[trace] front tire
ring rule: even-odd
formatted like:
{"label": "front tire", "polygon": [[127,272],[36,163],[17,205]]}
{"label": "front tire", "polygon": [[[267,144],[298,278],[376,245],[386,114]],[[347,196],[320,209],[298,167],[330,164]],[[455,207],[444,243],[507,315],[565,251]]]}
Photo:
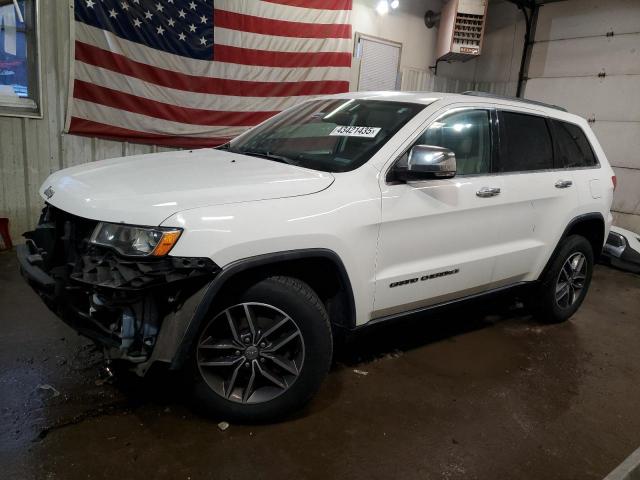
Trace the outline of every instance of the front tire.
{"label": "front tire", "polygon": [[559,323],[568,320],[578,309],[586,296],[592,277],[594,262],[594,256],[592,246],[584,237],[577,235],[571,235],[564,240],[536,292],[534,310],[536,318],[545,323]]}
{"label": "front tire", "polygon": [[330,367],[333,347],[331,329],[326,309],[314,291],[306,283],[291,277],[275,276],[257,282],[212,315],[204,325],[192,352],[193,395],[198,404],[210,413],[233,421],[264,421],[278,419],[302,407],[317,391]]}

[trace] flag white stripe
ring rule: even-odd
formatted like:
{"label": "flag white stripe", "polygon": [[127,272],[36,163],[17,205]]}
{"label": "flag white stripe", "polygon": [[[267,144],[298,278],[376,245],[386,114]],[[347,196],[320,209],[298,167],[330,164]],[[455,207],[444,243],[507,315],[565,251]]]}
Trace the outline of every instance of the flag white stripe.
{"label": "flag white stripe", "polygon": [[75,65],[75,78],[90,83],[148,99],[182,107],[194,108],[208,110],[231,111],[279,111],[315,97],[309,96],[287,97],[243,97],[201,93],[195,93],[161,86],[105,69],[77,61]]}
{"label": "flag white stripe", "polygon": [[203,60],[192,59],[154,49],[119,37],[109,32],[80,22],[75,22],[76,39],[93,46],[122,55],[132,60],[148,65],[191,75],[203,77],[212,77],[231,80],[266,82],[322,81],[337,80],[348,81],[350,77],[350,67],[282,68],[274,67],[269,68]]}
{"label": "flag white stripe", "polygon": [[245,131],[248,127],[216,126],[208,126],[194,125],[170,121],[118,109],[74,98],[73,103],[73,116],[79,118],[101,123],[110,126],[154,134],[167,135],[167,132],[184,137],[206,138],[211,137],[234,137]]}
{"label": "flag white stripe", "polygon": [[325,38],[309,38],[281,37],[254,33],[216,27],[214,30],[215,45],[226,45],[235,47],[259,50],[263,50],[267,44],[270,51],[289,52],[347,52],[351,51],[352,39]]}
{"label": "flag white stripe", "polygon": [[221,10],[264,18],[278,20],[282,20],[296,22],[322,24],[345,24],[349,23],[350,10],[313,9],[252,0],[215,0],[214,5],[216,10]]}

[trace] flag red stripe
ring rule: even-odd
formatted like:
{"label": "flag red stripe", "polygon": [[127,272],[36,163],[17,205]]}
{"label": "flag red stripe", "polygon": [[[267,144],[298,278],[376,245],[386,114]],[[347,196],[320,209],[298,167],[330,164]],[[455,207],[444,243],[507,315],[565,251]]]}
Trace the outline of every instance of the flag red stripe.
{"label": "flag red stripe", "polygon": [[75,59],[88,64],[107,69],[165,87],[194,92],[234,96],[253,97],[276,97],[318,95],[341,93],[349,90],[349,81],[313,81],[291,82],[258,82],[223,79],[190,75],[156,67],[132,60],[122,55],[114,53],[77,41],[75,47]]}
{"label": "flag red stripe", "polygon": [[176,106],[153,100],[97,85],[76,79],[74,83],[74,97],[83,100],[111,107],[161,119],[195,125],[216,126],[254,126],[279,112],[275,111],[218,111]]}
{"label": "flag red stripe", "polygon": [[262,0],[271,3],[299,7],[315,9],[336,10],[352,10],[352,0]]}
{"label": "flag red stripe", "polygon": [[134,141],[138,143],[186,148],[195,147],[214,147],[227,142],[230,138],[214,137],[207,138],[201,137],[185,137],[170,135],[161,135],[131,130],[104,124],[76,117],[71,117],[70,132],[79,135],[94,137],[98,137],[120,141]]}
{"label": "flag red stripe", "polygon": [[214,48],[214,59],[217,61],[231,63],[241,63],[247,65],[277,67],[296,68],[307,67],[351,67],[351,54],[347,52],[319,52],[315,53],[305,52],[284,52],[266,51],[249,49],[224,45],[216,45]]}
{"label": "flag red stripe", "polygon": [[310,38],[351,38],[351,24],[322,24],[295,22],[271,19],[236,13],[218,9],[214,9],[214,26],[224,28],[267,35],[291,37]]}

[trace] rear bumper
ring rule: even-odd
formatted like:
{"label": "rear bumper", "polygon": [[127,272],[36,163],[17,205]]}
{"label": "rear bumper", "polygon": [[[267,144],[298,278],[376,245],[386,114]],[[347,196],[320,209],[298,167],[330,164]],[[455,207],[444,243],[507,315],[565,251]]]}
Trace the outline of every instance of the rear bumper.
{"label": "rear bumper", "polygon": [[[611,231],[608,236],[607,241],[604,246],[602,254],[603,261],[617,268],[635,273],[640,273],[640,251],[634,249],[627,235],[616,231]],[[632,231],[627,233],[633,235]],[[633,243],[637,245],[638,242]]]}

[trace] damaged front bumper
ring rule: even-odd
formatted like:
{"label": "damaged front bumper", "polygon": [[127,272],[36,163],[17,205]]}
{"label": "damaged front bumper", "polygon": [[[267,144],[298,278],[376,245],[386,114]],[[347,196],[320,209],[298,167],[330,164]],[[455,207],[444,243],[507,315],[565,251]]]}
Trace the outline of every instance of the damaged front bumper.
{"label": "damaged front bumper", "polygon": [[23,276],[51,310],[74,329],[103,347],[107,358],[127,360],[135,364],[138,374],[143,374],[154,361],[170,362],[207,287],[220,270],[210,259],[189,257],[136,258],[124,257],[110,249],[91,244],[88,239],[98,222],[74,216],[48,205],[44,210],[36,229],[25,234],[26,243],[17,247],[18,259]]}

